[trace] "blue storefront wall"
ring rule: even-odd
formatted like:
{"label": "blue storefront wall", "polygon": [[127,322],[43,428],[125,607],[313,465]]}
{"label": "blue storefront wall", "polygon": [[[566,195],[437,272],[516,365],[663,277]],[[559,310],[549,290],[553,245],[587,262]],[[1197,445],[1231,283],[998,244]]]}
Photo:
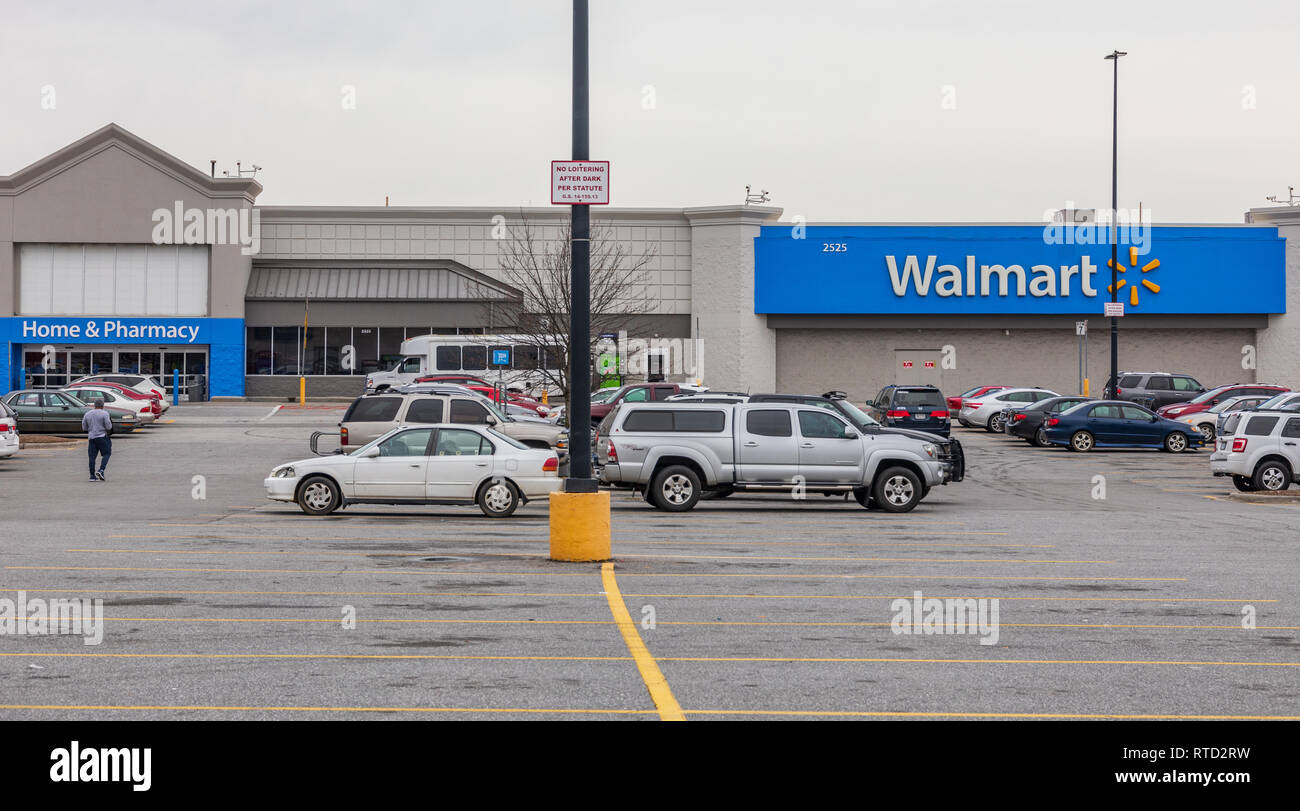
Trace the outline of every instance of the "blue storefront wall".
{"label": "blue storefront wall", "polygon": [[0,318],[0,343],[7,349],[0,357],[0,385],[7,392],[23,386],[22,346],[48,344],[58,347],[70,345],[157,345],[207,347],[209,355],[209,397],[244,396],[244,318],[147,318],[18,316]]}
{"label": "blue storefront wall", "polygon": [[[1100,314],[1110,297],[1110,235],[1107,227],[1046,226],[764,226],[755,240],[755,312],[762,314]],[[1243,226],[1150,226],[1128,232],[1121,224],[1119,252],[1122,285],[1119,297],[1129,314],[1249,314],[1285,312],[1285,241],[1274,228]],[[1139,305],[1131,305],[1129,285],[1138,285]],[[1139,248],[1135,262],[1130,246]],[[985,267],[990,268],[985,290]]]}

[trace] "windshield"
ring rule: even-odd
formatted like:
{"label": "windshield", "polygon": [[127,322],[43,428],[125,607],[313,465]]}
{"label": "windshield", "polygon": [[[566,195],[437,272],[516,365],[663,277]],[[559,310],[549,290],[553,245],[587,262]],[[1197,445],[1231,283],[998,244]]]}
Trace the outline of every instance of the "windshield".
{"label": "windshield", "polygon": [[861,426],[880,425],[872,417],[857,407],[847,400],[837,401],[844,412],[849,415],[852,420],[856,422]]}
{"label": "windshield", "polygon": [[1213,389],[1198,396],[1190,401],[1189,402],[1197,404],[1207,402],[1218,397],[1223,393],[1223,389]]}
{"label": "windshield", "polygon": [[598,391],[592,395],[591,400],[592,404],[604,403],[608,402],[619,389],[617,388],[607,388]]}
{"label": "windshield", "polygon": [[1220,413],[1226,410],[1230,410],[1249,407],[1249,398],[1231,398],[1216,405],[1209,409],[1209,413]]}
{"label": "windshield", "polygon": [[516,420],[506,414],[491,400],[479,395],[478,400],[492,415],[496,417],[502,422],[507,422]]}
{"label": "windshield", "polygon": [[1260,410],[1265,410],[1280,407],[1289,397],[1293,396],[1294,392],[1285,392],[1277,395],[1260,403],[1256,408]]}

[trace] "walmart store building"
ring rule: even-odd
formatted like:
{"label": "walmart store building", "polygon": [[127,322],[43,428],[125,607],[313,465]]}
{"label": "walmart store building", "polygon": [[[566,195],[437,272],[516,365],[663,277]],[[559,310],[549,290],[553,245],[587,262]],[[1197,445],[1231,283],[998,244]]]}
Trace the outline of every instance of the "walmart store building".
{"label": "walmart store building", "polygon": [[[493,317],[493,305],[522,295],[502,279],[494,216],[516,225],[526,216],[544,242],[557,243],[568,209],[256,206],[262,186],[251,178],[212,177],[115,125],[110,125],[0,180],[0,389],[59,384],[80,375],[108,371],[205,374],[211,397],[289,396],[304,373],[313,396],[357,394],[366,373],[391,364],[403,339],[417,334],[507,332]],[[1108,245],[1047,238],[1043,224],[817,224],[804,227],[780,222],[780,208],[725,206],[675,209],[600,209],[596,216],[631,256],[648,256],[643,275],[650,310],[638,322],[646,337],[701,340],[704,366],[669,378],[702,377],[712,388],[813,392],[841,388],[860,401],[890,382],[931,382],[952,393],[983,383],[1036,385],[1072,392],[1078,388],[1076,321],[1089,321],[1087,376],[1099,387],[1108,369]],[[1251,209],[1242,225],[1156,225],[1135,254],[1123,250],[1121,369],[1188,372],[1206,382],[1276,382],[1300,388],[1300,329],[1294,297],[1300,288],[1300,257],[1288,238],[1300,238],[1300,207]],[[340,347],[355,346],[356,369],[340,368]]]}

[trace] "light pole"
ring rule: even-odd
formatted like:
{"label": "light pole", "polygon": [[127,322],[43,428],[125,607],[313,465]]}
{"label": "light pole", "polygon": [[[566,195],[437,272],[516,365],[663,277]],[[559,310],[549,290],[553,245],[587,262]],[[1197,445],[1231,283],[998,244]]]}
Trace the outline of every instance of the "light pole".
{"label": "light pole", "polygon": [[[564,484],[565,491],[572,493],[595,493],[598,483],[592,478],[590,396],[591,375],[590,362],[590,221],[588,204],[571,205],[571,276],[569,382],[568,401],[570,473]],[[572,160],[585,161],[589,159],[589,72],[588,49],[588,0],[573,0],[572,149]]]}
{"label": "light pole", "polygon": [[[1112,203],[1109,229],[1111,246],[1111,303],[1118,303],[1117,221],[1117,128],[1118,68],[1119,58],[1128,54],[1115,50],[1104,58],[1113,62],[1112,152]],[[1118,386],[1118,317],[1112,314],[1110,321],[1111,330],[1110,341],[1110,375],[1104,396],[1113,400]]]}

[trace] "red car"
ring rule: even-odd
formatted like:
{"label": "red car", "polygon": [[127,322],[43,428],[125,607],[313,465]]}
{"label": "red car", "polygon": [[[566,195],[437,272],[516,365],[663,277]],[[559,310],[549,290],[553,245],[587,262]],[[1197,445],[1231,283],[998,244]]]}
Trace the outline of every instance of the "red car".
{"label": "red car", "polygon": [[964,398],[977,398],[991,391],[995,391],[1007,388],[1006,386],[978,386],[959,395],[945,397],[951,414],[956,414],[960,412],[962,402]]}
{"label": "red car", "polygon": [[[416,383],[445,383],[465,386],[502,406],[495,386],[480,378],[463,375],[432,375],[417,378]],[[506,391],[506,399],[508,404],[522,407],[531,410],[539,416],[544,417],[550,413],[549,407],[537,400],[515,392]]]}
{"label": "red car", "polygon": [[1166,418],[1175,419],[1193,414],[1207,411],[1219,403],[1231,397],[1257,395],[1270,396],[1290,391],[1287,387],[1272,385],[1250,384],[1228,384],[1211,389],[1186,402],[1169,404],[1158,409],[1157,414]]}
{"label": "red car", "polygon": [[161,406],[161,396],[145,394],[133,388],[119,384],[100,381],[83,381],[78,383],[72,383],[66,388],[75,388],[85,386],[92,386],[109,389],[120,394],[127,399],[138,400],[151,400],[152,414],[161,415],[163,410]]}

